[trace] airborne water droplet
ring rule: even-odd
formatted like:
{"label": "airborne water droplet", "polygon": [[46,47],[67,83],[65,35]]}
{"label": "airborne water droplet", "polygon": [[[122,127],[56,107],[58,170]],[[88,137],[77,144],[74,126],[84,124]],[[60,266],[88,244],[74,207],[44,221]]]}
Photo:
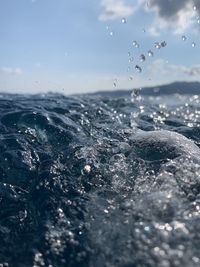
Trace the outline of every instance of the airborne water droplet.
{"label": "airborne water droplet", "polygon": [[132,56],[130,59],[129,57],[129,62],[133,62],[134,58]]}
{"label": "airborne water droplet", "polygon": [[160,45],[162,46],[160,47],[164,47],[168,44],[164,41],[163,42],[162,41]]}
{"label": "airborne water droplet", "polygon": [[142,72],[142,68],[138,65],[136,65],[135,68],[137,72],[141,73]]}
{"label": "airborne water droplet", "polygon": [[140,57],[140,61],[142,62],[146,60],[146,58],[144,54],[141,54]]}
{"label": "airborne water droplet", "polygon": [[139,43],[138,45],[137,41],[133,41],[133,46],[137,48],[139,48]]}
{"label": "airborne water droplet", "polygon": [[124,24],[126,23],[126,18],[122,18],[121,22]]}
{"label": "airborne water droplet", "polygon": [[160,49],[161,47],[160,43],[159,42],[155,42],[154,45],[154,46],[156,49]]}
{"label": "airborne water droplet", "polygon": [[148,56],[151,57],[153,56],[153,53],[150,49],[148,52]]}
{"label": "airborne water droplet", "polygon": [[143,88],[137,88],[133,89],[133,90],[131,94],[131,101],[133,102],[137,102],[135,101],[140,102],[141,99],[140,92],[142,89]]}
{"label": "airborne water droplet", "polygon": [[192,42],[192,46],[193,48],[197,45],[196,44],[195,42]]}
{"label": "airborne water droplet", "polygon": [[188,40],[187,39],[187,38],[184,34],[182,37],[183,42],[184,41]]}
{"label": "airborne water droplet", "polygon": [[114,32],[112,31],[110,31],[110,36],[113,36],[114,34]]}

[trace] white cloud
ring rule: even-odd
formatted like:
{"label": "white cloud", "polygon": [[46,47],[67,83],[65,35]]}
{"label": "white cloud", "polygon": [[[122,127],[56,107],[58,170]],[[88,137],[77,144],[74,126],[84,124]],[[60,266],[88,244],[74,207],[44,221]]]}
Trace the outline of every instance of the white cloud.
{"label": "white cloud", "polygon": [[134,7],[127,4],[126,4],[124,0],[101,0],[102,12],[99,17],[99,20],[103,21],[112,20],[125,17],[126,18],[134,13],[135,9]]}
{"label": "white cloud", "polygon": [[173,33],[177,34],[181,34],[185,32],[192,24],[200,9],[200,4],[199,0],[147,0],[134,0],[135,4],[128,4],[123,0],[101,0],[100,2],[102,10],[98,20],[104,21],[113,20],[125,17],[131,16],[136,10],[143,9],[147,12],[151,12],[155,13],[154,19],[151,25],[147,28],[147,32],[152,36],[158,36],[163,29],[170,29]]}
{"label": "white cloud", "polygon": [[173,68],[174,70],[179,72],[182,73],[186,74],[192,77],[199,77],[200,73],[200,65],[195,65],[188,67],[180,65],[174,65]]}
{"label": "white cloud", "polygon": [[199,78],[200,72],[200,67],[199,63],[198,65],[187,66],[183,65],[170,64],[165,61],[162,59],[157,59],[159,60],[155,60],[150,66],[149,64],[148,71],[153,75],[157,75],[159,72],[159,75],[170,75],[176,76],[180,75],[180,74],[185,76],[185,73],[188,77],[195,78]]}
{"label": "white cloud", "polygon": [[159,33],[162,29],[166,29],[167,28],[171,30],[176,34],[180,34],[184,33],[187,29],[189,29],[193,21],[193,19],[197,14],[199,8],[199,4],[197,5],[196,6],[196,10],[194,10],[194,1],[192,0],[149,0],[149,4],[144,6],[145,0],[140,0],[140,5],[142,6],[143,5],[145,10],[149,12],[153,12],[157,15],[156,16],[148,32],[149,32],[150,35],[155,36],[155,33]]}
{"label": "white cloud", "polygon": [[21,75],[23,72],[21,68],[16,68],[6,67],[2,67],[1,69],[0,67],[0,72],[5,74],[14,75]]}

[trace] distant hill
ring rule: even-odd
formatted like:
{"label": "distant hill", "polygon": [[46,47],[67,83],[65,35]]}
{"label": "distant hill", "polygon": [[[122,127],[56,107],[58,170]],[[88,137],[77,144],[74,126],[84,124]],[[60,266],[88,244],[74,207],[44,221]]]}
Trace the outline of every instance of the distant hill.
{"label": "distant hill", "polygon": [[[173,83],[159,86],[155,87],[150,87],[142,88],[142,90],[140,92],[141,95],[157,96],[161,95],[180,94],[185,94],[200,95],[200,82],[175,82]],[[114,91],[101,91],[94,93],[89,94],[92,95],[111,96],[113,97],[116,96],[116,97],[120,97],[129,96],[133,90],[116,90]]]}

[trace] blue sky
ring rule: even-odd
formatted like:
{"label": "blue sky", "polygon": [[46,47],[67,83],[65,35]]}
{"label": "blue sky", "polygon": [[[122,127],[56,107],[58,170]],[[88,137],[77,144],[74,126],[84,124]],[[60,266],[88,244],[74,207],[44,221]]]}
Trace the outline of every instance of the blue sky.
{"label": "blue sky", "polygon": [[[199,36],[200,24],[199,11],[200,5],[198,0],[100,0],[78,0],[74,1],[66,0],[0,0],[0,91],[35,93],[39,92],[56,91],[68,94],[113,89],[123,89],[163,84],[178,80],[200,80],[200,40]],[[148,55],[148,51],[152,51],[152,56]]]}

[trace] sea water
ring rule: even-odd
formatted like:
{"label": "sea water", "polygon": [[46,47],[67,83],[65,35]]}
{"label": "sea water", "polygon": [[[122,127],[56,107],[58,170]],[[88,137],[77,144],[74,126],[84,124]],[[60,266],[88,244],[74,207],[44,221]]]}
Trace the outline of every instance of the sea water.
{"label": "sea water", "polygon": [[115,97],[115,91],[112,96],[88,95],[67,97],[59,94],[51,94],[30,96],[2,94],[0,100],[0,243],[0,266],[21,267],[35,266],[64,267],[92,266],[101,267],[170,267],[174,266],[191,267],[200,266],[200,165],[197,160],[185,155],[172,158],[154,158],[156,151],[146,159],[135,152],[133,139],[139,130],[146,131],[167,130],[181,134],[200,146],[200,97],[191,95],[149,96],[141,97],[135,93],[127,97]]}

